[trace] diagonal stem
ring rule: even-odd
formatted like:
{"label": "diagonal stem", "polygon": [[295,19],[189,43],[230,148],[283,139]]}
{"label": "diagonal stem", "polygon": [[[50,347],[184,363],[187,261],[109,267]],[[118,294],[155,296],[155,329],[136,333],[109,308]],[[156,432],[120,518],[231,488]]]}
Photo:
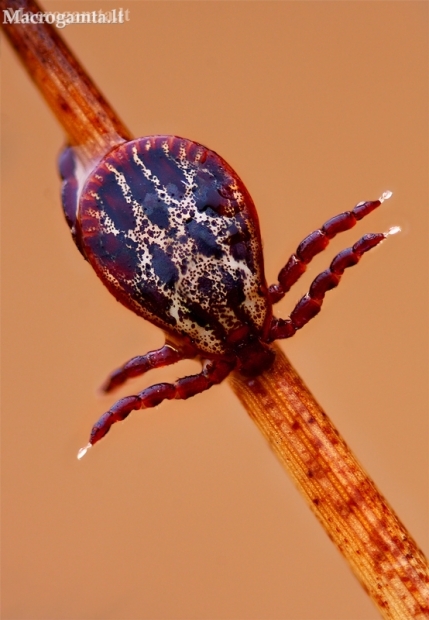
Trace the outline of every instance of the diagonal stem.
{"label": "diagonal stem", "polygon": [[130,133],[53,27],[44,23],[7,23],[3,11],[8,10],[10,15],[19,10],[36,14],[42,10],[33,0],[0,0],[0,6],[4,31],[33,80],[64,129],[71,144],[79,146],[79,153],[84,162],[100,159],[104,154],[116,145],[132,138]]}
{"label": "diagonal stem", "polygon": [[[233,389],[288,471],[332,541],[343,554],[358,578],[385,618],[399,620],[429,618],[429,567],[426,559],[414,541],[358,462],[346,444],[279,348],[275,347],[277,355],[273,366],[257,378],[248,379],[235,372],[229,379]],[[47,24],[3,24],[3,28],[29,73],[64,129],[70,142],[79,149],[79,156],[86,167],[91,166],[116,145],[131,139],[131,135],[55,30]],[[0,0],[0,8],[37,13],[42,9],[32,0]]]}
{"label": "diagonal stem", "polygon": [[359,580],[386,619],[404,620],[410,618],[422,620],[429,617],[429,571],[426,558],[355,457],[347,445],[280,349],[276,347],[276,361],[270,369],[258,377],[249,379],[235,372],[230,379],[232,387],[252,418],[265,436],[331,539],[347,560]]}

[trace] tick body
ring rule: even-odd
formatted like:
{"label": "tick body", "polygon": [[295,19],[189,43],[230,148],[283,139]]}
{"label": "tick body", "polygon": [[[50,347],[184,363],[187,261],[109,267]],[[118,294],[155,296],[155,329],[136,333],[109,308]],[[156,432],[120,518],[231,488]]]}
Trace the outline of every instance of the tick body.
{"label": "tick body", "polygon": [[198,143],[173,136],[149,136],[125,143],[111,151],[94,169],[79,192],[76,176],[77,163],[72,148],[66,150],[59,161],[63,180],[63,205],[66,218],[78,248],[116,299],[139,315],[163,329],[166,335],[166,345],[160,349],[132,359],[112,374],[103,388],[108,392],[127,380],[154,368],[174,363],[186,358],[198,358],[202,364],[202,373],[180,379],[173,384],[156,384],[135,395],[121,399],[94,425],[88,446],[79,452],[79,456],[106,434],[114,422],[124,419],[133,410],[155,406],[165,399],[188,398],[220,382],[235,368],[246,375],[256,375],[268,368],[275,357],[269,343],[276,339],[290,337],[319,312],[326,292],[337,285],[345,268],[357,263],[363,254],[384,239],[387,233],[367,235],[335,257],[329,268],[314,280],[307,295],[300,300],[287,320],[273,318],[272,308],[301,276],[314,256],[323,250],[335,235],[352,227],[392,194],[388,191],[378,200],[358,204],[353,210],[334,217],[303,240],[280,273],[278,283],[268,288],[265,280],[260,230],[255,206],[241,179],[220,156]]}

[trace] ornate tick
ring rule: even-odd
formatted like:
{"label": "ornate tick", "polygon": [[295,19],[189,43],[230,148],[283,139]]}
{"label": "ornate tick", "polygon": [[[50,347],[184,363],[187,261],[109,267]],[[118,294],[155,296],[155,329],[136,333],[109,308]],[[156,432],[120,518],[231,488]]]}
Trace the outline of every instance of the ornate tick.
{"label": "ornate tick", "polygon": [[108,432],[112,424],[127,417],[131,411],[155,406],[165,399],[186,399],[219,383],[235,368],[247,375],[257,375],[272,364],[275,355],[269,344],[276,339],[291,337],[319,312],[326,292],[337,286],[345,269],[357,263],[363,254],[400,229],[394,227],[387,233],[368,234],[336,256],[327,270],[319,274],[286,321],[273,317],[272,308],[301,276],[314,256],[325,249],[335,235],[352,227],[392,195],[386,191],[378,200],[359,203],[354,209],[335,216],[303,240],[279,274],[277,284],[266,287],[260,232],[255,205],[240,178],[220,156],[196,142],[173,136],[148,136],[122,144],[105,156],[79,189],[78,163],[73,148],[66,149],[59,160],[63,180],[63,209],[77,247],[118,301],[164,330],[167,342],[160,349],[132,359],[110,375],[103,389],[109,392],[126,381],[151,369],[175,363],[186,358],[199,358],[203,368],[199,374],[178,379],[174,384],[161,383],[118,401],[94,424],[88,445],[79,451],[78,459]]}

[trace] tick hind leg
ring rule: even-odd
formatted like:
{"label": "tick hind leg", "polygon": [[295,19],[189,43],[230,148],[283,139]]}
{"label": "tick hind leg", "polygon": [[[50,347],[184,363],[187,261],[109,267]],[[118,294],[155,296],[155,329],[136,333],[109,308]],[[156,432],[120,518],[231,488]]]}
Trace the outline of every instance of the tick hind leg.
{"label": "tick hind leg", "polygon": [[206,390],[212,386],[221,382],[231,371],[235,365],[235,360],[223,360],[205,361],[201,373],[179,379],[174,384],[164,383],[157,384],[147,388],[138,394],[120,399],[96,422],[92,429],[89,441],[86,447],[81,449],[78,454],[78,459],[82,458],[89,448],[105,436],[113,424],[123,420],[134,410],[150,408],[159,405],[163,400],[180,399],[186,399]]}
{"label": "tick hind leg", "polygon": [[399,227],[394,227],[386,233],[374,233],[365,235],[351,247],[340,252],[333,260],[329,268],[317,276],[313,281],[308,292],[296,305],[289,318],[285,320],[273,318],[269,335],[269,341],[293,336],[297,330],[301,328],[320,312],[324,297],[327,292],[337,286],[345,269],[358,263],[364,253],[375,247],[389,235],[399,232]]}
{"label": "tick hind leg", "polygon": [[130,378],[136,377],[141,375],[152,369],[159,368],[176,363],[184,359],[190,359],[195,357],[195,351],[188,348],[176,348],[168,344],[166,344],[159,349],[149,352],[144,355],[135,357],[128,361],[119,368],[114,371],[107,379],[101,389],[107,393],[112,391],[124,383]]}
{"label": "tick hind leg", "polygon": [[278,278],[278,283],[269,287],[269,297],[272,304],[277,303],[284,296],[303,274],[306,270],[307,266],[316,255],[324,250],[332,239],[339,233],[347,230],[353,227],[358,221],[362,219],[378,207],[387,199],[391,197],[392,192],[386,190],[378,200],[358,203],[352,211],[348,211],[335,216],[330,219],[319,229],[313,232],[304,239],[299,245],[295,253],[291,256],[286,264],[279,273]]}

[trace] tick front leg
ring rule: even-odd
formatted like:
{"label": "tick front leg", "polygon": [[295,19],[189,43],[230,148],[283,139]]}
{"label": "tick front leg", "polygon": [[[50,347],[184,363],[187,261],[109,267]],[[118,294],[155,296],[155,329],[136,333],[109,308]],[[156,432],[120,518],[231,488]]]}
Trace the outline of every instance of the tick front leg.
{"label": "tick front leg", "polygon": [[278,279],[279,283],[269,287],[269,297],[272,304],[276,303],[283,298],[283,297],[298,280],[306,270],[307,266],[316,255],[324,250],[332,239],[338,234],[351,228],[360,220],[369,214],[386,200],[391,197],[392,192],[386,190],[378,200],[358,203],[352,211],[348,211],[335,216],[330,219],[319,229],[313,232],[304,239],[299,245],[295,254],[292,255],[283,269],[279,272]]}
{"label": "tick front leg", "polygon": [[184,359],[191,359],[195,357],[195,351],[188,348],[176,348],[168,344],[166,344],[159,349],[149,352],[144,355],[134,357],[112,373],[103,385],[101,389],[106,393],[110,392],[126,382],[130,378],[136,377],[141,375],[152,369],[158,368],[174,364]]}
{"label": "tick front leg", "polygon": [[273,318],[269,335],[269,340],[288,338],[294,335],[297,330],[301,328],[320,312],[325,293],[338,286],[345,269],[358,263],[364,253],[375,247],[389,235],[394,234],[400,231],[399,227],[394,227],[386,233],[372,233],[364,236],[350,248],[341,251],[333,260],[329,268],[317,276],[312,283],[308,292],[296,305],[289,318],[285,320]]}
{"label": "tick front leg", "polygon": [[151,386],[136,395],[125,397],[116,402],[111,409],[102,416],[93,427],[88,444],[78,452],[78,459],[82,458],[89,448],[105,436],[113,424],[123,420],[134,410],[150,408],[159,405],[163,400],[180,399],[187,399],[210,388],[212,385],[220,383],[231,371],[235,365],[235,360],[216,360],[214,361],[205,361],[201,373],[179,379],[174,384],[162,383]]}

